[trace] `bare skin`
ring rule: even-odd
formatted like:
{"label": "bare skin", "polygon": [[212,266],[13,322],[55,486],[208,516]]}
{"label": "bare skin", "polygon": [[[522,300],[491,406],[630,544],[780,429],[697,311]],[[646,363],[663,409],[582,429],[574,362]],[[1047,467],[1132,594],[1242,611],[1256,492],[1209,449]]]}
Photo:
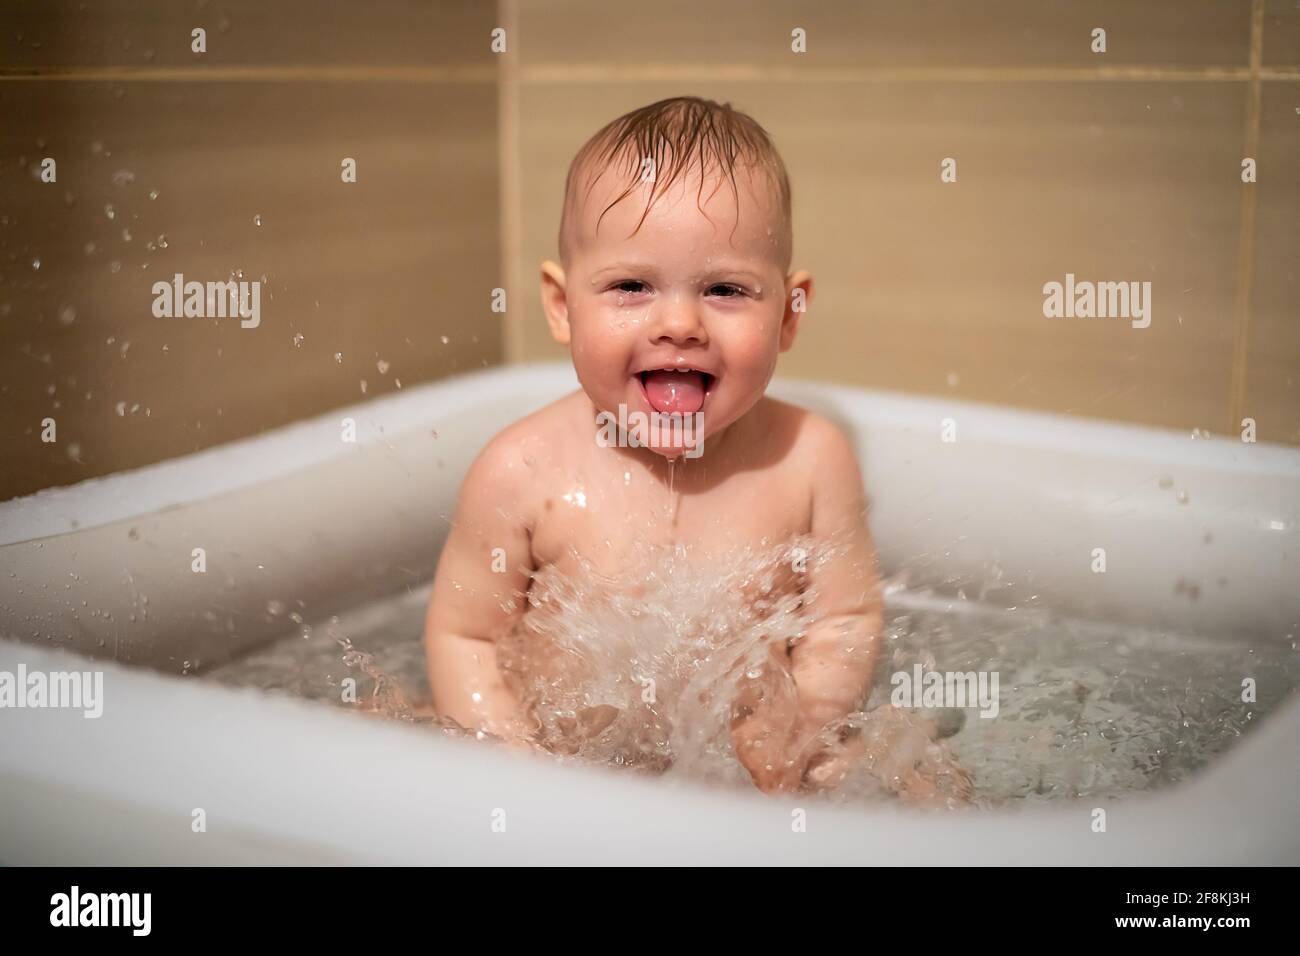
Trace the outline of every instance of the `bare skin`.
{"label": "bare skin", "polygon": [[[498,669],[497,642],[520,624],[532,573],[549,566],[576,575],[573,548],[602,573],[618,579],[642,543],[685,545],[707,574],[708,556],[739,547],[770,548],[803,533],[847,544],[840,558],[785,581],[788,588],[816,587],[818,619],[789,652],[798,700],[740,701],[732,733],[737,755],[762,791],[792,790],[806,784],[815,764],[817,780],[835,778],[826,756],[807,746],[827,723],[861,706],[870,683],[881,626],[881,605],[875,551],[865,520],[866,504],[856,453],[828,420],[763,395],[781,353],[792,347],[803,313],[793,302],[811,300],[812,277],[783,268],[779,206],[758,177],[739,176],[739,194],[710,182],[685,180],[654,204],[638,230],[646,184],[607,211],[597,230],[597,216],[623,189],[617,176],[603,175],[574,212],[565,265],[542,264],[542,297],[553,337],[569,346],[582,388],[510,426],[490,441],[467,474],[436,577],[425,628],[430,677],[438,713],[522,744],[532,729]],[[707,371],[703,456],[686,459],[680,443],[649,447],[604,447],[596,441],[598,412],[653,411],[641,372],[668,367]]]}

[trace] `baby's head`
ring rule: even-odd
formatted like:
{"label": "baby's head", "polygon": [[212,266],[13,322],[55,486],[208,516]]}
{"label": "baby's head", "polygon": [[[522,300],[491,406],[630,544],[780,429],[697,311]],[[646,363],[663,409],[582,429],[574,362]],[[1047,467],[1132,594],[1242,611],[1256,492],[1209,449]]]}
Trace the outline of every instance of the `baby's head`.
{"label": "baby's head", "polygon": [[[761,125],[728,105],[688,96],[650,104],[616,119],[594,135],[575,156],[568,174],[559,237],[560,263],[542,264],[542,297],[553,337],[570,348],[580,383],[598,410],[618,417],[620,404],[630,413],[702,413],[704,436],[717,435],[751,409],[761,398],[775,368],[777,355],[792,345],[800,315],[812,293],[810,275],[790,272],[792,241],[790,188],[783,162]],[[670,444],[654,446],[656,452],[673,458],[683,450]]]}

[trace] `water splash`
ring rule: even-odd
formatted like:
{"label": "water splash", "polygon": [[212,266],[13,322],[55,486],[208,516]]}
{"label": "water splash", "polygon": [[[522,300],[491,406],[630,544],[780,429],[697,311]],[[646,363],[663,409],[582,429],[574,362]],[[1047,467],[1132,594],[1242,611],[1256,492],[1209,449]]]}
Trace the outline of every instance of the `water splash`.
{"label": "water splash", "polygon": [[[886,624],[879,645],[874,686],[863,709],[827,726],[812,744],[830,756],[809,769],[808,784],[829,799],[863,801],[901,796],[924,803],[945,802],[971,784],[976,805],[1110,799],[1183,781],[1235,743],[1300,684],[1296,636],[1247,644],[1124,625],[1061,618],[1044,609],[1003,607],[886,582]],[[572,578],[550,570],[534,578],[524,627],[502,642],[500,658],[509,683],[532,716],[537,746],[565,762],[602,764],[752,788],[730,733],[738,714],[758,703],[788,701],[791,677],[779,651],[815,621],[816,595],[811,588],[788,590],[794,542],[783,548],[704,557],[676,548],[645,551],[637,587],[623,588],[584,563]],[[286,692],[463,736],[474,733],[430,712],[422,637],[428,588],[357,608],[306,635],[293,634],[206,675],[224,682]],[[995,719],[981,719],[978,709],[905,712],[890,706],[891,675],[919,664],[930,670],[1000,672],[1000,711]],[[1241,701],[1241,675],[1267,675],[1268,689],[1258,704]],[[360,703],[341,701],[338,680],[356,674]],[[812,548],[807,567],[814,569],[830,555]],[[351,641],[340,659],[340,633]]]}

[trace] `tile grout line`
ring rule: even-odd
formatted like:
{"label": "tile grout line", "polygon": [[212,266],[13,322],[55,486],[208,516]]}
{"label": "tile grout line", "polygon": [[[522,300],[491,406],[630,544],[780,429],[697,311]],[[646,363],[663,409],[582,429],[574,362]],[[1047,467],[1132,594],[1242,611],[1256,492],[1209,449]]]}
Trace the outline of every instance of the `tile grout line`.
{"label": "tile grout line", "polygon": [[602,81],[606,82],[679,81],[772,81],[819,83],[948,81],[995,82],[1108,82],[1141,80],[1194,82],[1261,79],[1272,80],[1300,80],[1300,66],[1211,66],[1196,68],[1134,66],[1125,67],[777,67],[748,63],[721,64],[704,67],[676,64],[583,65],[561,63],[520,67],[522,82],[541,84]]}
{"label": "tile grout line", "polygon": [[[1232,359],[1228,414],[1228,434],[1238,433],[1245,413],[1250,333],[1250,294],[1254,271],[1254,245],[1258,182],[1242,185],[1237,265],[1237,284],[1233,305]],[[1261,85],[1259,75],[1253,75],[1248,85],[1244,156],[1255,159],[1258,169],[1261,117]],[[1256,74],[1262,63],[1264,16],[1264,0],[1252,0],[1250,55],[1252,72]]]}
{"label": "tile grout line", "polygon": [[517,0],[498,0],[498,25],[505,29],[507,48],[499,55],[498,94],[498,145],[499,151],[501,247],[500,251],[501,281],[506,292],[506,310],[502,317],[504,327],[502,341],[504,364],[517,364],[523,360],[524,344],[523,311],[519,275],[521,255],[522,178],[520,142],[518,65],[519,17]]}
{"label": "tile grout line", "polygon": [[495,80],[498,72],[496,64],[468,65],[386,67],[364,66],[347,67],[229,66],[204,68],[186,67],[74,67],[28,68],[0,67],[0,82],[285,82],[326,82],[331,81],[487,83]]}
{"label": "tile grout line", "polygon": [[[1256,81],[1300,81],[1300,66],[1264,67],[1260,65],[1199,68],[1153,67],[923,67],[901,68],[846,67],[772,67],[745,63],[705,67],[644,63],[640,64],[597,66],[570,64],[511,66],[518,82],[541,85],[599,81],[610,82],[695,81],[822,83],[886,82],[1117,82],[1145,80],[1171,82]],[[496,81],[501,74],[497,67],[471,64],[455,66],[335,67],[238,66],[205,68],[183,67],[0,67],[0,82],[110,81],[115,82],[456,82],[479,83]],[[503,18],[512,5],[500,0]],[[516,33],[507,33],[512,44],[517,38]]]}

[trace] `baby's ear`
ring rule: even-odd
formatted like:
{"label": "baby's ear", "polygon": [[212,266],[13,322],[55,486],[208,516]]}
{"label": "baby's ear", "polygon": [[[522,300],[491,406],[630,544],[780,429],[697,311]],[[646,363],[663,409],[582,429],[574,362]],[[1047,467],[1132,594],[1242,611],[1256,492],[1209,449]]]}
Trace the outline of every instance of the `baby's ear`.
{"label": "baby's ear", "polygon": [[541,264],[540,288],[542,303],[551,333],[555,341],[560,344],[568,344],[570,340],[570,331],[567,312],[566,279],[563,267],[548,259]]}
{"label": "baby's ear", "polygon": [[811,302],[813,295],[813,278],[807,271],[801,270],[790,275],[786,281],[786,297],[780,337],[780,351],[786,351],[792,346],[801,320]]}

